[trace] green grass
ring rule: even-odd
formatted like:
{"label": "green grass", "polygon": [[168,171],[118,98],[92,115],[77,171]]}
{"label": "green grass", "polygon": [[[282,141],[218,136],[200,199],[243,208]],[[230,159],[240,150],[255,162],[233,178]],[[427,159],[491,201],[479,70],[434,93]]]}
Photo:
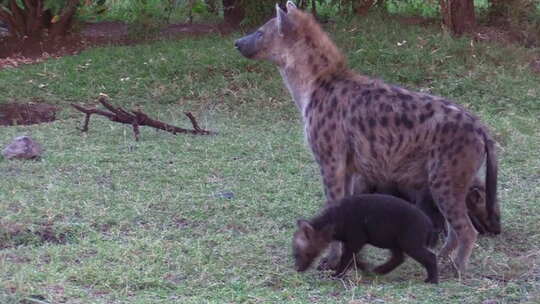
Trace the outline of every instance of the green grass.
{"label": "green grass", "polygon": [[[208,22],[217,22],[220,18],[219,14],[212,14],[204,1],[200,0],[177,0],[173,1],[151,0],[105,0],[101,5],[95,2],[91,5],[86,5],[81,8],[78,13],[78,17],[83,20],[96,22],[105,21],[117,21],[126,22],[132,26],[136,27],[142,25],[149,27],[158,27],[167,22],[173,23],[184,22],[188,22],[191,12],[191,16],[195,22],[203,21]],[[214,2],[219,6],[219,1]]]}
{"label": "green grass", "polygon": [[[505,230],[500,236],[480,238],[472,255],[469,276],[460,282],[443,266],[440,286],[423,285],[424,270],[411,260],[386,277],[351,272],[343,281],[333,281],[313,270],[300,275],[292,269],[290,242],[297,218],[313,216],[324,202],[318,170],[304,142],[299,116],[274,66],[244,59],[232,48],[233,37],[210,36],[127,47],[111,47],[88,50],[79,55],[13,69],[0,70],[0,102],[13,101],[24,102],[38,97],[63,108],[56,123],[0,128],[0,144],[5,145],[15,136],[27,133],[42,143],[46,151],[41,161],[0,161],[0,303],[197,303],[478,303],[491,298],[501,303],[537,303],[540,298],[540,120],[540,77],[530,72],[527,65],[537,50],[451,39],[434,28],[405,27],[374,14],[368,18],[347,20],[328,28],[356,70],[405,86],[451,97],[476,112],[492,128],[499,143],[500,169],[499,193]],[[139,108],[158,119],[181,126],[190,126],[182,111],[192,111],[203,127],[220,132],[211,137],[178,135],[142,128],[140,142],[135,142],[130,128],[95,116],[86,135],[77,130],[84,116],[67,106],[70,102],[92,105],[100,92],[108,94],[113,104],[130,108]],[[378,264],[386,254],[381,250],[369,249],[368,259]],[[232,199],[223,198],[225,192],[235,194]]]}

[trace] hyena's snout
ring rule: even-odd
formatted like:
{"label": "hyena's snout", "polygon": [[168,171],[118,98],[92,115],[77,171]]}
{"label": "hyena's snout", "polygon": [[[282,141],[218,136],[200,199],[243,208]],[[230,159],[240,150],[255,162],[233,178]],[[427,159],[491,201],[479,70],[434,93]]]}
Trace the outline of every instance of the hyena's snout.
{"label": "hyena's snout", "polygon": [[256,33],[253,33],[236,40],[234,44],[236,49],[244,56],[248,58],[253,58],[258,52],[258,47],[260,36],[259,32],[254,32]]}

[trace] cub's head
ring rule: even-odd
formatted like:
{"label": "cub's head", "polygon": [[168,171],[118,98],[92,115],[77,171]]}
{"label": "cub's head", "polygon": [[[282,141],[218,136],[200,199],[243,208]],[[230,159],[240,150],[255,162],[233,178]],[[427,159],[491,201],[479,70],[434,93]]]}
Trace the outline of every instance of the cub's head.
{"label": "cub's head", "polygon": [[486,198],[485,187],[479,182],[475,181],[473,185],[469,190],[466,199],[467,206],[469,217],[475,228],[481,234],[490,233],[499,234],[501,231],[500,220],[500,211],[498,207],[493,209],[494,215],[489,216],[486,204]]}
{"label": "cub's head", "polygon": [[276,17],[272,19],[262,26],[256,31],[235,41],[235,46],[242,55],[248,58],[268,60],[277,64],[285,62],[286,49],[291,47],[296,42],[298,35],[297,31],[298,27],[298,23],[305,13],[297,9],[296,5],[289,0],[286,5],[287,7],[287,12],[283,11],[276,3]]}
{"label": "cub's head", "polygon": [[293,242],[293,254],[295,261],[295,267],[297,271],[302,272],[308,269],[312,263],[322,252],[332,240],[333,228],[328,226],[319,231],[314,229],[312,225],[307,220],[298,220],[297,224],[298,230],[294,233]]}

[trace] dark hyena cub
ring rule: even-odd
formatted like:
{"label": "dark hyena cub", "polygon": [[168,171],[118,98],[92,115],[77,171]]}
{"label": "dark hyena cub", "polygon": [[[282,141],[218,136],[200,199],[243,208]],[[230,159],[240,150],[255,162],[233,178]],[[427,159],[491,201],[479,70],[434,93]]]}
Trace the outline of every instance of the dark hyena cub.
{"label": "dark hyena cub", "polygon": [[[445,98],[405,89],[357,73],[347,68],[344,57],[311,15],[297,9],[293,2],[287,1],[288,13],[277,7],[277,16],[253,33],[235,41],[236,48],[247,58],[268,60],[276,64],[302,116],[307,140],[321,171],[327,202],[333,202],[353,193],[368,193],[371,188],[387,188],[397,184],[402,189],[418,193],[428,192],[449,225],[449,233],[440,255],[445,256],[458,248],[454,262],[460,271],[464,271],[478,234],[469,219],[466,203],[466,196],[479,169],[486,163],[486,206],[490,224],[500,232],[500,222],[496,197],[497,165],[494,143],[485,125],[475,116],[461,106]],[[339,247],[333,245],[329,257],[330,265],[338,259]]]}
{"label": "dark hyena cub", "polygon": [[381,248],[389,249],[392,254],[390,260],[374,269],[375,273],[384,274],[390,272],[403,262],[405,253],[423,265],[429,274],[425,282],[438,283],[438,276],[436,256],[426,247],[430,233],[433,228],[430,220],[421,210],[401,199],[389,195],[375,194],[366,194],[352,197],[348,197],[325,209],[322,214],[309,221],[298,220],[298,228],[293,237],[293,250],[297,271],[305,271],[316,257],[328,246],[331,241],[339,241],[343,243],[343,254],[334,276],[342,276],[353,261],[353,255],[358,253],[366,243]]}

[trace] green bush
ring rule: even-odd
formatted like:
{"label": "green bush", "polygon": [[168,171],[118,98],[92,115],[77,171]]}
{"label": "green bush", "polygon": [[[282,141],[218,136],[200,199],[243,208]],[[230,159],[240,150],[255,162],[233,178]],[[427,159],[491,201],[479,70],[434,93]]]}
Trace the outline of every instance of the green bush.
{"label": "green bush", "polygon": [[241,4],[244,9],[245,13],[245,17],[243,21],[242,20],[242,25],[247,26],[256,26],[261,24],[261,23],[274,16],[275,12],[275,3],[278,1],[272,0],[241,0],[240,4]]}

